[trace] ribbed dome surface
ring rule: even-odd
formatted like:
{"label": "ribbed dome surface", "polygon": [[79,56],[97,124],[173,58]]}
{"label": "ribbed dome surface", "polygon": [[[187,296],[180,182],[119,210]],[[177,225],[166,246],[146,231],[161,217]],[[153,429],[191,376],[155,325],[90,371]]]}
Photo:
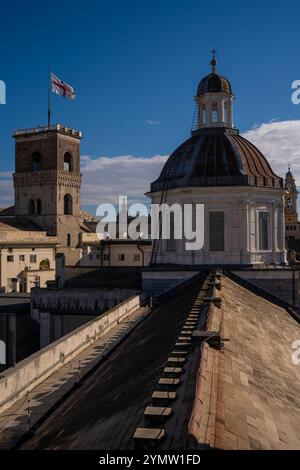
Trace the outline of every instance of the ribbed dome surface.
{"label": "ribbed dome surface", "polygon": [[159,177],[151,186],[151,191],[160,191],[167,184],[167,188],[197,186],[257,186],[275,188],[283,187],[283,180],[275,174],[264,156],[254,145],[234,131],[222,128],[216,129],[209,128],[198,131],[175,150],[166,163]]}
{"label": "ribbed dome surface", "polygon": [[224,93],[232,94],[231,85],[228,79],[215,73],[211,73],[203,78],[200,82],[198,86],[197,93],[197,95],[201,95],[205,93],[223,92]]}

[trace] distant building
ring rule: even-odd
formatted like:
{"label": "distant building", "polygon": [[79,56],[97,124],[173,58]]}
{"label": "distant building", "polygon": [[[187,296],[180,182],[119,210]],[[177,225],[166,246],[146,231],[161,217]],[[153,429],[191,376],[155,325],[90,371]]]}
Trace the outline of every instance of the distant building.
{"label": "distant building", "polygon": [[81,177],[80,170],[80,141],[82,137],[82,133],[58,124],[48,127],[20,130],[15,132],[14,136],[16,143],[16,148],[15,152],[16,158],[14,178],[15,198],[15,217],[25,217],[33,222],[49,235],[57,237],[60,245],[59,251],[64,253],[69,263],[75,264],[80,259],[79,240],[79,235],[83,230],[90,231],[84,227],[84,221],[81,217],[80,202]]}
{"label": "distant building", "polygon": [[29,293],[32,288],[37,286],[46,287],[48,281],[55,281],[55,258],[58,241],[56,237],[51,237],[47,236],[46,232],[40,230],[32,223],[28,220],[12,216],[1,216],[2,212],[0,210],[0,290],[3,292],[18,292]]}
{"label": "distant building", "polygon": [[[157,204],[166,203],[170,208],[174,204],[181,206],[181,212],[185,211],[185,204],[190,205],[192,211],[193,229],[195,231],[196,209],[197,204],[204,206],[204,216],[197,233],[203,230],[204,245],[200,248],[191,249],[185,245],[189,241],[185,235],[178,238],[178,229],[175,225],[177,218],[171,214],[167,223],[170,229],[170,239],[163,239],[161,230],[160,237],[154,241],[150,265],[143,273],[143,287],[149,297],[156,296],[188,279],[193,273],[218,267],[222,269],[232,271],[256,285],[273,293],[294,306],[298,305],[298,277],[287,262],[284,215],[287,210],[284,205],[286,192],[283,179],[275,174],[262,152],[240,134],[233,121],[233,103],[235,98],[230,81],[216,72],[216,61],[214,57],[211,62],[211,72],[200,80],[195,97],[196,109],[191,136],[170,155],[159,176],[151,185],[148,195],[152,203]],[[293,211],[289,207],[290,225],[297,225],[297,219]],[[290,207],[295,207],[296,195],[295,190],[288,202]]]}
{"label": "distant building", "polygon": [[99,240],[96,233],[98,219],[80,208],[81,175],[80,170],[80,144],[82,133],[62,125],[56,125],[15,131],[15,171],[13,175],[15,195],[15,203],[12,207],[0,210],[0,248],[2,256],[0,262],[0,288],[6,292],[28,292],[35,286],[46,287],[47,281],[55,281],[55,255],[63,253],[66,266],[106,267],[145,266],[150,262],[151,242],[146,240],[136,241],[127,239],[117,240]]}
{"label": "distant building", "polygon": [[286,192],[285,197],[285,225],[286,237],[287,243],[292,240],[300,240],[300,222],[298,221],[297,202],[298,192],[294,178],[289,167],[287,174],[286,172],[285,183]]}
{"label": "distant building", "polygon": [[95,235],[94,241],[91,237],[92,234],[83,234],[82,249],[83,247],[82,257],[80,261],[80,266],[93,267],[109,267],[142,266],[146,266],[150,263],[152,248],[151,240],[138,240],[138,241],[127,239],[114,239],[116,240],[104,239],[100,241]]}
{"label": "distant building", "polygon": [[211,72],[200,81],[195,98],[197,113],[197,118],[191,137],[179,146],[170,156],[157,180],[153,182],[149,193],[152,203],[166,202],[169,206],[175,203],[184,204],[204,204],[204,248],[199,250],[185,250],[186,239],[174,239],[174,222],[170,221],[171,240],[160,240],[154,243],[152,264],[199,265],[235,265],[250,266],[254,264],[272,263],[281,264],[286,262],[284,224],[284,194],[283,179],[275,174],[264,156],[253,144],[240,135],[233,123],[233,102],[235,98],[229,80],[216,73],[216,62],[213,58]]}

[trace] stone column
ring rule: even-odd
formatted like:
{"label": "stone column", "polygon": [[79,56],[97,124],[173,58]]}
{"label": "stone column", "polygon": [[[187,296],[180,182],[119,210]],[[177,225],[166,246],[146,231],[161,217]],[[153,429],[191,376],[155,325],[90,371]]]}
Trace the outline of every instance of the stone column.
{"label": "stone column", "polygon": [[257,252],[256,251],[256,239],[255,220],[255,206],[253,202],[251,202],[249,206],[249,251],[253,253]]}
{"label": "stone column", "polygon": [[240,217],[241,221],[240,230],[240,239],[241,259],[241,263],[251,263],[252,259],[250,247],[250,215],[249,204],[252,204],[250,200],[246,202],[241,202],[239,212],[240,210]]}
{"label": "stone column", "polygon": [[285,250],[285,235],[284,216],[284,209],[283,204],[279,204],[278,209],[278,235],[277,233],[278,241],[278,246],[279,250],[283,253]]}
{"label": "stone column", "polygon": [[272,204],[272,251],[275,252],[279,251],[278,242],[278,203],[275,201],[273,201]]}
{"label": "stone column", "polygon": [[220,98],[217,102],[218,116],[218,124],[221,125],[223,124],[224,120],[224,101],[221,99]]}
{"label": "stone column", "polygon": [[237,263],[239,263],[239,233],[239,216],[238,205],[236,205],[232,207],[231,223],[231,231],[232,229],[231,236],[231,248],[233,257],[235,258]]}
{"label": "stone column", "polygon": [[212,111],[212,104],[210,100],[208,102],[207,100],[206,107],[206,122],[207,120],[206,126],[210,126],[212,121],[211,117]]}

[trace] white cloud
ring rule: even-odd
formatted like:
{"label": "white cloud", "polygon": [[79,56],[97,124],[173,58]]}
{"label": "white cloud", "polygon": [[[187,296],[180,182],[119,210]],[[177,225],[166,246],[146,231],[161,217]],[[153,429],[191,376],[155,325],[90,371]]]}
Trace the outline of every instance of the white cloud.
{"label": "white cloud", "polygon": [[273,120],[268,123],[264,123],[242,134],[247,139],[260,149],[269,162],[274,172],[279,176],[284,177],[287,171],[289,162],[291,165],[291,170],[296,180],[297,185],[300,186],[300,120],[282,121],[273,121]]}
{"label": "white cloud", "polygon": [[4,208],[9,206],[13,204],[13,188],[12,173],[10,172],[0,172],[0,207]]}
{"label": "white cloud", "polygon": [[[82,190],[82,206],[96,206],[101,203],[110,202],[115,204],[119,195],[126,195],[133,201],[143,200],[145,192],[149,191],[150,183],[157,178],[168,156],[156,155],[151,157],[125,156],[111,157],[102,156],[95,158],[88,156],[82,156],[83,185]],[[298,121],[279,121],[264,123],[242,134],[261,150],[268,160],[274,171],[284,178],[289,162],[298,186],[300,186],[300,120]],[[13,186],[10,172],[0,172],[0,207],[8,206],[13,203]]]}
{"label": "white cloud", "polygon": [[118,203],[118,195],[127,195],[131,200],[138,201],[144,199],[144,193],[148,191],[150,187],[150,183],[158,177],[162,168],[168,157],[160,155],[156,155],[148,158],[132,156],[118,156],[110,158],[105,156],[94,158],[87,156],[82,157],[83,188],[82,191],[82,205],[98,205],[102,203]]}
{"label": "white cloud", "polygon": [[147,121],[146,119],[146,124],[150,125],[151,126],[160,126],[158,125],[162,124],[163,121],[157,120],[152,120],[148,119]]}

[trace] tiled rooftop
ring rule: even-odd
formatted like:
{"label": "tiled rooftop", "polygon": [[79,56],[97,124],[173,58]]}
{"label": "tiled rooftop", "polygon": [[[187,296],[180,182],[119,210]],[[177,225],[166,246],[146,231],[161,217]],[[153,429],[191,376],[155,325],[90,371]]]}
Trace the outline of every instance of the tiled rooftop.
{"label": "tiled rooftop", "polygon": [[227,278],[222,277],[221,310],[214,309],[211,327],[214,331],[221,325],[222,338],[227,338],[223,352],[204,345],[201,363],[202,369],[198,383],[197,395],[202,397],[200,424],[191,423],[190,431],[197,437],[198,442],[208,444],[212,447],[224,449],[300,449],[300,365],[292,364],[292,344],[296,339],[300,339],[300,325],[284,310],[255,295]]}

